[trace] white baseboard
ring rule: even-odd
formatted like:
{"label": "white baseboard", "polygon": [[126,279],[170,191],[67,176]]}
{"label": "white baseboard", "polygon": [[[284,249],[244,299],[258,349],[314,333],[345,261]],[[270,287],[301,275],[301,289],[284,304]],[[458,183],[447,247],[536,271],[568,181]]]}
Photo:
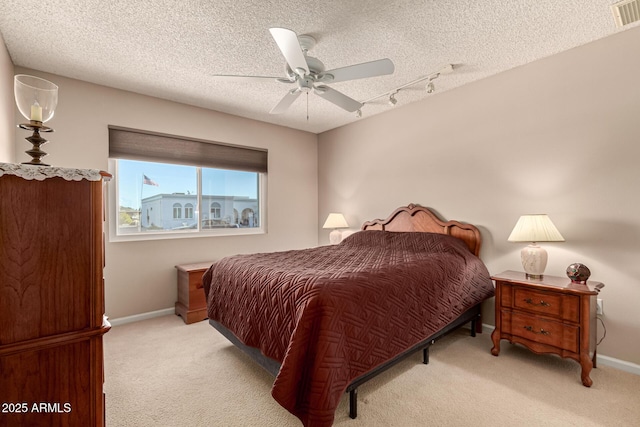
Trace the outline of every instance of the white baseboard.
{"label": "white baseboard", "polygon": [[608,366],[637,375],[640,375],[640,365],[622,360],[603,355],[597,354],[597,365],[604,365]]}
{"label": "white baseboard", "polygon": [[175,314],[175,310],[172,306],[172,308],[163,309],[155,311],[133,315],[119,318],[109,319],[109,323],[113,326],[117,326],[129,323],[140,321],[163,316],[171,314]]}
{"label": "white baseboard", "polygon": [[[608,366],[627,372],[637,375],[640,375],[640,365],[611,357],[599,354],[597,354],[597,359],[596,361],[598,365],[603,365]],[[488,334],[492,333],[495,327],[492,325],[488,325],[483,323],[483,332]]]}

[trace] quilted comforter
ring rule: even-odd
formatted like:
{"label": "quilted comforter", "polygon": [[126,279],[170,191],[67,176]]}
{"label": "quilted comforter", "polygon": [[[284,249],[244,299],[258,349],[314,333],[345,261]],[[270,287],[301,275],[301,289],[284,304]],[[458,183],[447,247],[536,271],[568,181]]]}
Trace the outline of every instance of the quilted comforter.
{"label": "quilted comforter", "polygon": [[404,233],[377,231],[362,231],[349,236],[341,244],[308,249],[227,257],[213,264],[204,275],[203,284],[207,300],[209,318],[217,321],[234,333],[244,344],[260,349],[263,354],[281,363],[281,368],[273,384],[272,395],[281,405],[299,418],[305,426],[330,426],[333,422],[335,410],[347,386],[355,379],[437,332],[470,308],[493,295],[494,289],[485,265],[471,253],[461,240],[445,235],[429,233]]}

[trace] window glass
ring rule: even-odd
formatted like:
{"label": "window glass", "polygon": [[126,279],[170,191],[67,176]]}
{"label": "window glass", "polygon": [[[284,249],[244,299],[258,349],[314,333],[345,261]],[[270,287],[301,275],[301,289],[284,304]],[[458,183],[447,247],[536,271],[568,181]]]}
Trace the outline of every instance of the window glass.
{"label": "window glass", "polygon": [[[209,206],[209,209],[203,212],[202,227],[207,229],[216,228],[259,228],[259,174],[254,172],[237,171],[207,168],[202,168],[202,198],[203,206]],[[246,212],[246,218],[241,217],[237,212]]]}
{"label": "window glass", "polygon": [[260,191],[261,173],[237,171],[122,159],[114,159],[116,172],[114,178],[117,188],[117,236],[131,235],[138,236],[153,234],[216,233],[227,234],[261,227],[260,212]]}

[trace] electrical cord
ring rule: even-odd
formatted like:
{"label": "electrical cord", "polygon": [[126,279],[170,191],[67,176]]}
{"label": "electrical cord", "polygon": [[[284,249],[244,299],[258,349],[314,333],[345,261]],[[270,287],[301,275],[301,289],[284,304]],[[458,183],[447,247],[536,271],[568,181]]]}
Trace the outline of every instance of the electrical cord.
{"label": "electrical cord", "polygon": [[604,339],[606,336],[606,327],[604,322],[601,316],[596,316],[602,325],[604,333],[602,337],[600,339],[596,344],[596,346],[600,345],[600,344]]}

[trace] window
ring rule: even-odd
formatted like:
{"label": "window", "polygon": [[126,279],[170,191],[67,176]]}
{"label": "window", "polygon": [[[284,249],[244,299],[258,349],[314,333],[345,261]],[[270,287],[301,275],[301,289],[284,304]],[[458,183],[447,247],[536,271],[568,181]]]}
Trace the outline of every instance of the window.
{"label": "window", "polygon": [[173,218],[176,219],[180,219],[182,215],[182,205],[178,203],[175,203],[173,206]]}
{"label": "window", "polygon": [[266,170],[267,152],[262,150],[156,134],[109,126],[110,167],[114,176],[113,183],[116,191],[110,191],[110,225],[110,238],[115,241],[215,235],[265,233],[264,217]]}
{"label": "window", "polygon": [[221,214],[221,207],[219,203],[215,202],[211,204],[211,206],[210,211],[212,220],[213,219],[219,219]]}
{"label": "window", "polygon": [[186,204],[185,205],[185,218],[188,219],[192,219],[194,218],[193,214],[194,210],[193,209],[193,204],[189,203],[188,203]]}

